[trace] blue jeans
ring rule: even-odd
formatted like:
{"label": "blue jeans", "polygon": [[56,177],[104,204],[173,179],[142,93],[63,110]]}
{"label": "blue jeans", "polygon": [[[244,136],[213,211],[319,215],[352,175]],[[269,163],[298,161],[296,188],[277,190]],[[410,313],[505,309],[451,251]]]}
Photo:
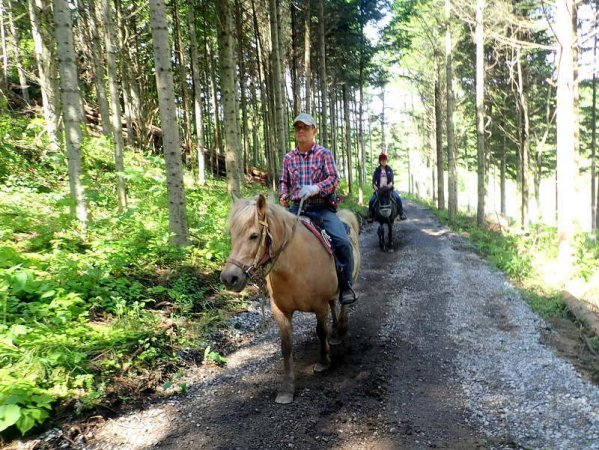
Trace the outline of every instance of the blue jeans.
{"label": "blue jeans", "polygon": [[[343,288],[351,284],[353,271],[353,256],[351,244],[344,224],[338,217],[335,212],[331,211],[328,207],[321,205],[309,205],[304,208],[308,216],[314,216],[323,220],[323,227],[331,238],[332,244],[337,262],[338,266],[338,273],[340,285]],[[298,205],[293,204],[290,209],[291,213],[296,214],[298,209]]]}
{"label": "blue jeans", "polygon": [[[391,193],[391,197],[398,207],[398,211],[400,215],[403,211],[403,204],[398,192],[392,189]],[[372,195],[369,201],[369,211],[373,212],[374,205],[377,199],[377,192],[375,191]]]}

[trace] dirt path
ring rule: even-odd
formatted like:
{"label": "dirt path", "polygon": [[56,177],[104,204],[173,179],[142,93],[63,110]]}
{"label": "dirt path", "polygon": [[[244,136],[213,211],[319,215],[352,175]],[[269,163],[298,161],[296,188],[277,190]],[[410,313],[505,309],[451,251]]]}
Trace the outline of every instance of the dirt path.
{"label": "dirt path", "polygon": [[[85,449],[193,449],[413,449],[436,448],[462,449],[493,448],[599,448],[598,389],[582,380],[569,364],[555,357],[542,343],[540,332],[547,326],[535,317],[495,270],[490,269],[461,239],[450,233],[424,208],[408,203],[409,220],[396,225],[396,252],[382,253],[378,248],[375,225],[367,225],[361,236],[363,263],[358,292],[361,300],[350,308],[350,339],[348,345],[334,349],[333,369],[318,376],[311,371],[318,352],[314,317],[297,314],[294,320],[294,347],[297,377],[296,402],[283,406],[274,403],[278,378],[282,369],[277,332],[273,325],[265,332],[255,333],[245,346],[228,356],[227,368],[203,368],[198,371],[188,394],[107,422],[88,438]],[[565,384],[569,390],[568,412],[576,408],[566,429],[564,413],[554,403],[567,394],[559,391]],[[541,379],[546,372],[554,382]]]}

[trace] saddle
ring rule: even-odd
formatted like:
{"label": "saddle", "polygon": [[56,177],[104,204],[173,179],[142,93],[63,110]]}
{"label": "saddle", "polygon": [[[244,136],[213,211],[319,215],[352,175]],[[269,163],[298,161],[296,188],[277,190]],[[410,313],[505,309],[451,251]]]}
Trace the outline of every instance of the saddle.
{"label": "saddle", "polygon": [[301,223],[313,234],[317,237],[319,241],[327,251],[331,255],[333,255],[333,251],[331,239],[325,229],[316,225],[311,218],[307,216],[301,215],[300,218]]}

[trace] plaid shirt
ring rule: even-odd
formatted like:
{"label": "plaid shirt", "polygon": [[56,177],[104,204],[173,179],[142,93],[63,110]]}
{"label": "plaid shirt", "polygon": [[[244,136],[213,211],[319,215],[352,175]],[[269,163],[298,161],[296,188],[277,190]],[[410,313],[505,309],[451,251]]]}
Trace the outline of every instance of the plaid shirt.
{"label": "plaid shirt", "polygon": [[312,147],[305,153],[301,153],[297,147],[293,150],[285,155],[283,162],[283,166],[279,186],[280,196],[284,198],[289,198],[293,201],[298,201],[301,199],[299,195],[300,190],[304,185],[317,184],[320,190],[318,196],[323,197],[333,193],[338,186],[339,182],[339,178],[336,166],[332,155],[329,149],[314,143]]}

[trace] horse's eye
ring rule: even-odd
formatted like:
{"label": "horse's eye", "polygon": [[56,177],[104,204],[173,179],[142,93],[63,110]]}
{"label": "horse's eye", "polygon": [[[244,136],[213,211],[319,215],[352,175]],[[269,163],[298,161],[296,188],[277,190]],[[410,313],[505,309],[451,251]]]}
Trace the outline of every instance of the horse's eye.
{"label": "horse's eye", "polygon": [[249,238],[250,240],[254,240],[258,239],[259,235],[258,233],[252,233]]}

